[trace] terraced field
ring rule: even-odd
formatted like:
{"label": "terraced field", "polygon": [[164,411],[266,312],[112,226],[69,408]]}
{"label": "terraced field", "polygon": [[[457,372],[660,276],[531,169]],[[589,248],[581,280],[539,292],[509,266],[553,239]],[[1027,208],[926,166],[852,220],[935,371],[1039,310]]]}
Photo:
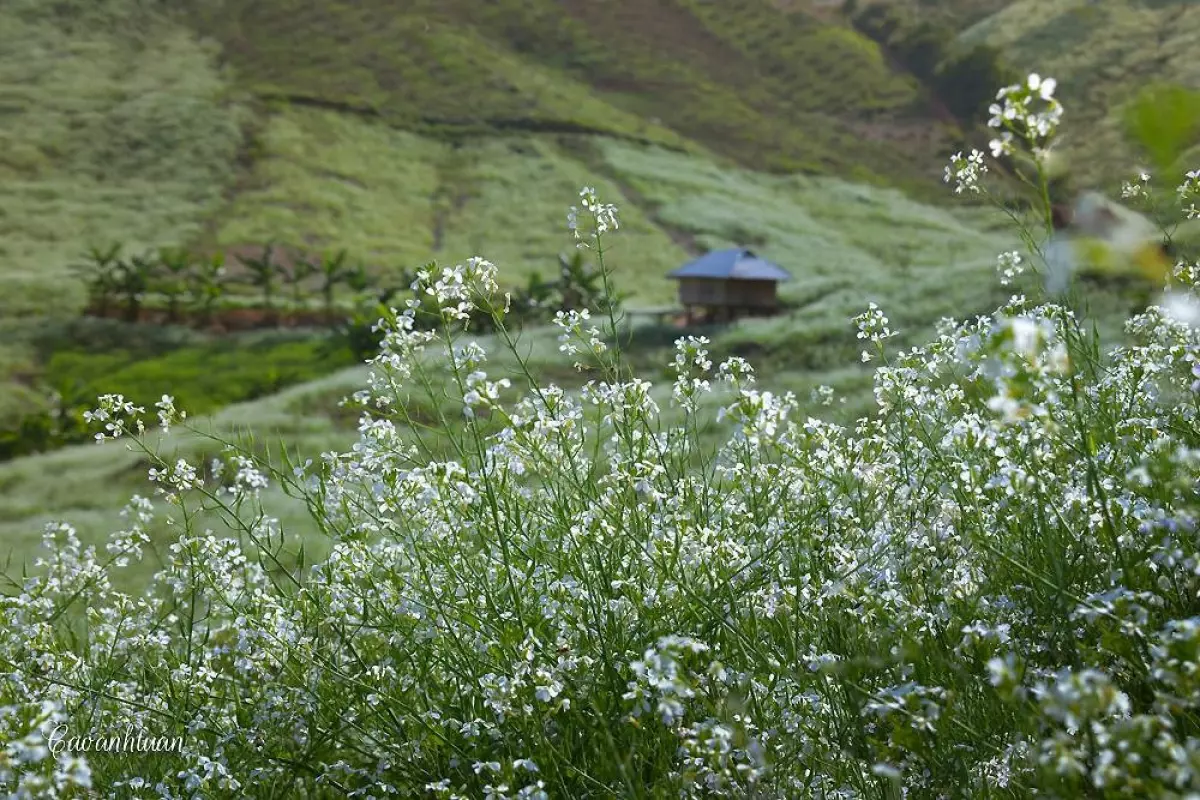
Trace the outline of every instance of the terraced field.
{"label": "terraced field", "polygon": [[949,144],[948,132],[930,121],[930,107],[915,80],[891,70],[876,45],[850,28],[801,13],[787,14],[760,0],[718,4],[662,0],[598,4],[581,2],[413,2],[398,10],[390,3],[302,2],[233,0],[218,6],[195,4],[195,27],[220,43],[243,84],[261,96],[318,104],[377,116],[395,125],[443,134],[482,134],[499,130],[596,132],[680,146],[684,137],[754,167],[830,169],[868,179],[926,182],[937,178],[928,158]]}

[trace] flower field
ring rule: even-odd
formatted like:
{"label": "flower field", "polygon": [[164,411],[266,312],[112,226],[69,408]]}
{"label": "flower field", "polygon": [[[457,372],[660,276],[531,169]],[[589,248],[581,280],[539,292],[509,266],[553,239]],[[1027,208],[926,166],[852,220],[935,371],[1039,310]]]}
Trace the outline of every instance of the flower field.
{"label": "flower field", "polygon": [[[236,444],[205,464],[161,452],[156,433],[191,426],[169,395],[149,410],[108,394],[88,416],[102,447],[128,446],[142,455],[177,534],[145,591],[121,589],[120,576],[147,556],[155,505],[137,496],[105,548],[84,547],[69,524],[48,526],[43,560],[27,574],[9,574],[0,610],[0,786],[16,796],[583,798],[1200,797],[1200,403],[1200,338],[1191,286],[1200,268],[1185,255],[1164,279],[1162,300],[1129,319],[1121,344],[1101,342],[1070,279],[1101,246],[1112,264],[1135,252],[1121,235],[1095,236],[1085,249],[1051,224],[1050,153],[1061,116],[1053,81],[1032,77],[996,98],[991,152],[955,156],[945,177],[957,192],[984,196],[997,159],[1027,159],[1032,212],[1008,211],[1026,249],[998,254],[997,280],[1017,293],[989,316],[943,321],[931,342],[901,350],[885,309],[872,304],[848,322],[874,372],[875,411],[846,426],[808,414],[794,394],[774,392],[746,358],[714,359],[704,336],[679,338],[667,390],[636,376],[618,344],[616,310],[559,312],[560,348],[596,377],[574,392],[540,379],[506,320],[494,264],[482,258],[416,277],[428,302],[394,310],[380,321],[383,344],[352,404],[360,409],[357,443],[314,462],[262,458]],[[569,216],[575,240],[604,270],[604,250],[622,234],[619,210],[585,187]],[[260,504],[267,487],[281,487],[330,544],[314,562]],[[62,731],[77,736],[183,737],[178,751],[129,753],[62,749]],[[1193,171],[1162,191],[1178,208],[1162,225],[1195,215],[1200,181]],[[460,322],[479,312],[491,315],[504,360],[464,332]],[[417,324],[433,305],[439,325]]]}

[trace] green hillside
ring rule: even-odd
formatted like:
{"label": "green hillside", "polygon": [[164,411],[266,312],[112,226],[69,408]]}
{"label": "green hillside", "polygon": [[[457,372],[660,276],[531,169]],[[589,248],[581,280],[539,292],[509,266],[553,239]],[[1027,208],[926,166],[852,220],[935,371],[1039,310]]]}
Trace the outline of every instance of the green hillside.
{"label": "green hillside", "polygon": [[198,31],[220,43],[242,84],[259,95],[373,115],[398,126],[443,134],[474,134],[516,130],[533,131],[600,132],[661,143],[690,139],[751,167],[829,169],[870,179],[919,181],[936,177],[928,159],[947,143],[946,132],[930,122],[930,106],[915,79],[892,70],[875,44],[843,24],[782,11],[764,0],[714,4],[692,0],[621,0],[605,4],[527,0],[491,3],[421,0],[398,6],[381,1],[308,3],[295,0],[234,0],[218,4],[196,2],[191,18]]}
{"label": "green hillside", "polygon": [[[1182,0],[1018,0],[961,33],[959,45],[967,48],[984,42],[1001,50],[1012,64],[1035,65],[1040,74],[1056,76],[1062,89],[1061,96],[1070,112],[1064,147],[1082,181],[1111,186],[1137,169],[1142,154],[1129,143],[1125,121],[1128,106],[1146,89],[1162,83],[1200,90],[1200,63],[1195,56],[1200,47],[1200,5]],[[1182,170],[1195,168],[1194,156],[1200,153],[1200,108],[1194,114],[1189,137],[1192,157],[1178,165]]]}
{"label": "green hillside", "polygon": [[[313,248],[343,246],[385,271],[432,260],[459,262],[482,252],[500,266],[506,284],[521,283],[534,270],[549,278],[557,255],[566,245],[565,212],[581,186],[593,182],[608,196],[620,196],[616,185],[600,183],[579,158],[590,137],[563,138],[546,134],[475,137],[456,144],[328,110],[294,108],[273,114],[260,136],[266,154],[255,163],[237,197],[214,219],[215,242],[222,247],[274,239]],[[663,276],[688,255],[662,229],[651,223],[636,205],[625,203],[626,251],[614,255],[613,266],[651,264],[650,279],[630,286],[637,302],[654,304],[669,300],[673,290]]]}

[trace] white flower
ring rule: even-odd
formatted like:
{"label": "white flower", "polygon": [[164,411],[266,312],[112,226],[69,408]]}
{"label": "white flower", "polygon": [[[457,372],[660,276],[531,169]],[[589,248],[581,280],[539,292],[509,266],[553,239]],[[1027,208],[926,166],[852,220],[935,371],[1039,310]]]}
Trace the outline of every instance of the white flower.
{"label": "white flower", "polygon": [[1183,208],[1188,219],[1200,219],[1200,205],[1195,201],[1200,199],[1200,170],[1193,170],[1186,173],[1185,180],[1177,189],[1180,200],[1186,202],[1191,201]]}
{"label": "white flower", "polygon": [[1010,154],[1015,151],[1014,144],[1014,137],[1012,133],[1005,131],[1000,136],[989,141],[989,146],[992,156],[995,158]]}
{"label": "white flower", "polygon": [[1027,86],[1031,92],[1036,92],[1041,99],[1046,100],[1052,100],[1057,84],[1056,80],[1052,78],[1043,79],[1036,73],[1031,73],[1027,80]]}
{"label": "white flower", "polygon": [[1064,111],[1060,102],[1053,97],[1056,86],[1054,79],[1044,79],[1035,73],[1029,76],[1024,84],[1017,84],[1003,88],[997,93],[997,102],[988,107],[991,115],[987,125],[1002,132],[989,143],[994,157],[1012,153],[1015,148],[1015,140],[1019,138],[1027,147],[1036,152],[1044,152],[1050,139],[1055,135]]}
{"label": "white flower", "polygon": [[1148,186],[1151,176],[1144,170],[1139,172],[1134,181],[1126,181],[1122,184],[1121,197],[1125,199],[1136,199],[1148,197]]}
{"label": "white flower", "polygon": [[[585,186],[580,190],[579,195],[583,209],[588,212],[592,219],[593,229],[589,238],[599,240],[601,236],[611,230],[619,229],[618,210],[615,205],[600,202],[595,189],[590,186]],[[568,212],[568,228],[576,241],[578,247],[586,247],[590,246],[580,230],[579,221],[579,209],[573,205]]]}
{"label": "white flower", "polygon": [[1008,251],[999,255],[997,259],[997,268],[1000,273],[1000,281],[1002,285],[1007,286],[1011,283],[1014,278],[1023,273],[1024,269],[1021,255],[1016,251]]}
{"label": "white flower", "polygon": [[984,155],[981,151],[974,149],[966,156],[961,152],[956,153],[951,157],[950,164],[944,169],[944,182],[949,183],[954,182],[956,195],[966,192],[979,193],[983,190],[979,184],[980,178],[989,171],[983,160]]}

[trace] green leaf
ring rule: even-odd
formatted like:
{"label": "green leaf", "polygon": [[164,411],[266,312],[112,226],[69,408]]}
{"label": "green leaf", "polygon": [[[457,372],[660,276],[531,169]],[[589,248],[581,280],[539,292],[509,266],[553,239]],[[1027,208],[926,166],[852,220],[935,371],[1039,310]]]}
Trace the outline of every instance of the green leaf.
{"label": "green leaf", "polygon": [[1154,168],[1162,172],[1169,172],[1183,154],[1192,146],[1200,142],[1200,92],[1180,86],[1160,83],[1146,86],[1125,110],[1125,123],[1127,134],[1149,157]]}

